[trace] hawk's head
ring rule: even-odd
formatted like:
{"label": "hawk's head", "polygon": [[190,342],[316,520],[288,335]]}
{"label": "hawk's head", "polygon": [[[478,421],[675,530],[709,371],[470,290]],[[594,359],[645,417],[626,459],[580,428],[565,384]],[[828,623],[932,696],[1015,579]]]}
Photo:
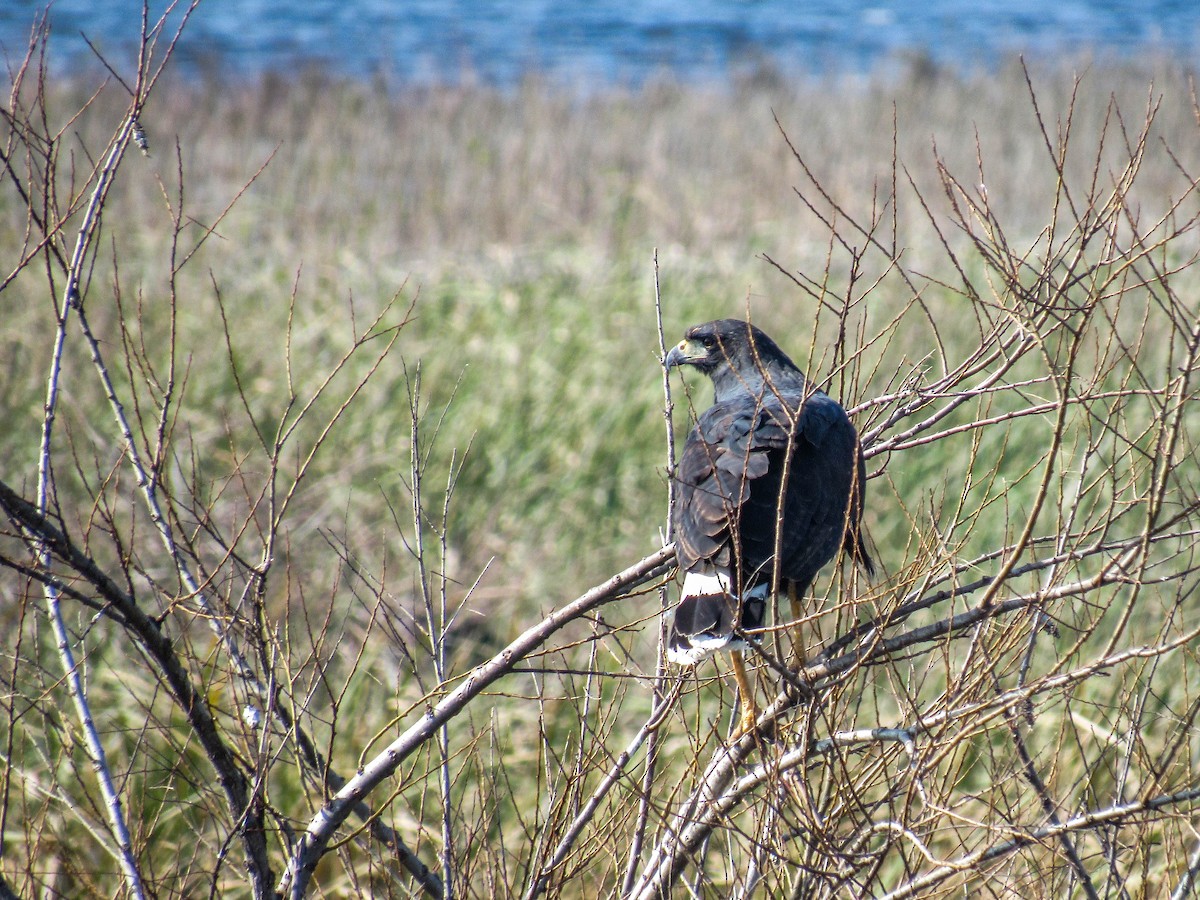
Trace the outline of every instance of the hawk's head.
{"label": "hawk's head", "polygon": [[668,369],[683,365],[693,366],[711,377],[720,392],[723,386],[739,383],[744,389],[755,384],[762,384],[764,373],[773,377],[786,374],[793,376],[801,375],[797,367],[768,335],[748,322],[734,319],[721,319],[693,326],[687,330],[682,341],[671,349],[664,360],[664,366]]}

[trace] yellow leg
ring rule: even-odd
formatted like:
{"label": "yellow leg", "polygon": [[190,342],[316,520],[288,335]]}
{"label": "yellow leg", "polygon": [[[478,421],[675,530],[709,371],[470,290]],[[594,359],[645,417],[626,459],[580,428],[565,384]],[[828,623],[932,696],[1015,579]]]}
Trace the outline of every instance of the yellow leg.
{"label": "yellow leg", "polygon": [[738,740],[743,736],[754,731],[759,713],[754,694],[754,689],[745,666],[743,651],[733,651],[731,657],[734,677],[738,688],[740,721],[730,736],[730,740]]}
{"label": "yellow leg", "polygon": [[792,615],[794,622],[792,631],[794,662],[795,668],[799,671],[804,667],[806,662],[804,632],[800,622],[803,616],[802,599],[797,592],[795,583],[788,581],[787,591]]}

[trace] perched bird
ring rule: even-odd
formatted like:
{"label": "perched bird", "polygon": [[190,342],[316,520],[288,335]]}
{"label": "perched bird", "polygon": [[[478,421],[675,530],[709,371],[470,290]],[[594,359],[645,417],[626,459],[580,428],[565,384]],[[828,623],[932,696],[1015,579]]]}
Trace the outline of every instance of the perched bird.
{"label": "perched bird", "polygon": [[733,651],[732,662],[739,693],[740,720],[734,738],[754,729],[758,713],[742,654],[764,623],[771,590],[787,591],[794,619],[801,618],[800,601],[821,568],[842,549],[871,573],[874,569],[860,530],[866,472],[857,434],[842,406],[814,385],[768,335],[745,321],[726,319],[693,326],[663,360],[666,368],[691,365],[710,377],[715,391],[713,404],[697,418],[678,460],[673,518],[678,565],[685,577],[668,638],[668,659],[691,666],[719,650]]}

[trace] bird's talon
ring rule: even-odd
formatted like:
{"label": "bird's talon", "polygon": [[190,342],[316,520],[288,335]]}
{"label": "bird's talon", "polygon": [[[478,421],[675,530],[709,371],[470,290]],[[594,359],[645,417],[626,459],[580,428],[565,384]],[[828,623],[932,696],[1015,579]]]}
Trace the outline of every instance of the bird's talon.
{"label": "bird's talon", "polygon": [[773,722],[759,726],[758,721],[761,712],[756,707],[748,710],[740,715],[737,725],[730,731],[729,742],[735,744],[748,735],[753,735],[760,740],[770,742],[774,740],[775,734],[775,727]]}
{"label": "bird's talon", "polygon": [[738,723],[730,734],[730,741],[733,743],[739,742],[743,737],[756,731],[757,717],[757,712],[755,711],[748,714],[743,714],[740,718]]}

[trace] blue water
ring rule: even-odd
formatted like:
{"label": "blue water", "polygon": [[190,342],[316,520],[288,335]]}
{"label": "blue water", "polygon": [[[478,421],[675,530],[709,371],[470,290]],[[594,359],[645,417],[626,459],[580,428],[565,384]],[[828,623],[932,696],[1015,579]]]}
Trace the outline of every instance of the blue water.
{"label": "blue water", "polygon": [[[769,65],[784,72],[867,71],[914,53],[954,67],[985,66],[1019,52],[1038,58],[1094,52],[1124,57],[1163,51],[1194,65],[1200,60],[1200,0],[908,0],[890,3],[879,0],[628,0],[406,0],[313,0],[290,4],[267,0],[204,0],[185,31],[177,62],[188,70],[253,74],[317,64],[354,77],[381,73],[400,82],[454,81],[464,77],[504,86],[533,71],[575,84],[637,81],[667,70],[687,80],[723,78],[735,71]],[[55,0],[51,12],[51,63],[64,68],[91,64],[95,59],[80,35],[81,31],[120,69],[129,65],[140,18],[141,0]],[[10,62],[24,53],[31,23],[45,0],[0,0],[0,47]],[[153,0],[152,13],[166,8],[165,0]]]}

